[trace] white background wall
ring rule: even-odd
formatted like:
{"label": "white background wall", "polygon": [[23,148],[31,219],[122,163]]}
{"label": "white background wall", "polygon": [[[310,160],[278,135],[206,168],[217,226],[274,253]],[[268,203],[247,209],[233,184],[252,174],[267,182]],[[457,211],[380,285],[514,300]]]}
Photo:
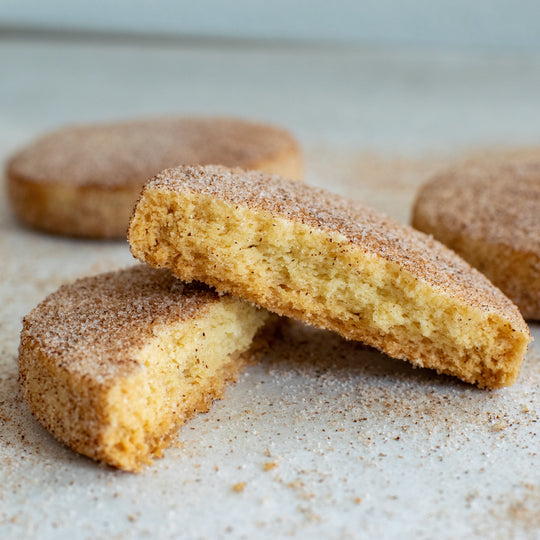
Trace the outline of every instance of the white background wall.
{"label": "white background wall", "polygon": [[468,47],[525,52],[540,52],[540,0],[360,0],[232,0],[228,1],[210,0],[120,0],[114,1],[98,0],[88,1],[52,0],[0,0],[0,25],[3,29],[32,28],[71,30],[127,32],[204,37],[223,37],[354,42],[359,44]]}

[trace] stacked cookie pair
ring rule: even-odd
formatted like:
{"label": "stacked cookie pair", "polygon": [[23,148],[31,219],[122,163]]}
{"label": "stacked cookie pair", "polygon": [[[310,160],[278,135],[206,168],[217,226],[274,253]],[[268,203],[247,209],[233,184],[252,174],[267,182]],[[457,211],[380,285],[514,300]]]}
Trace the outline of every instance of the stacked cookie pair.
{"label": "stacked cookie pair", "polygon": [[388,354],[486,388],[506,387],[515,381],[530,338],[528,328],[515,305],[475,269],[431,237],[397,223],[362,204],[304,184],[260,172],[209,166],[183,166],[163,171],[146,184],[131,217],[128,238],[133,254],[146,264],[125,271],[89,278],[59,289],[25,319],[19,358],[23,393],[36,417],[57,437],[81,453],[127,470],[136,470],[160,453],[177,426],[193,413],[205,409],[243,365],[267,345],[274,314],[288,316],[368,344]]}
{"label": "stacked cookie pair", "polygon": [[[274,323],[269,313],[233,296],[221,296],[204,284],[184,284],[169,272],[140,265],[125,270],[84,279],[58,289],[25,318],[19,353],[19,369],[22,392],[34,415],[51,433],[78,452],[126,470],[138,470],[166,446],[176,427],[197,412],[208,410],[212,400],[220,396],[227,381],[234,380],[244,364],[254,360],[267,345]],[[7,167],[8,193],[15,213],[23,224],[52,233],[85,238],[125,238],[130,216],[145,180],[163,168],[181,163],[217,163],[281,174],[298,179],[302,178],[302,157],[297,143],[290,134],[279,128],[228,118],[172,118],[64,128],[40,138],[13,156]]]}

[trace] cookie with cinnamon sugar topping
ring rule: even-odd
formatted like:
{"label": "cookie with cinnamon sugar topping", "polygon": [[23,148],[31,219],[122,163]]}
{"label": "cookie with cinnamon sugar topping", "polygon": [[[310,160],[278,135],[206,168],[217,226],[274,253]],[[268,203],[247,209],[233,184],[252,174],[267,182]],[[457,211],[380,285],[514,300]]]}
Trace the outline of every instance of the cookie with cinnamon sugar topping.
{"label": "cookie with cinnamon sugar topping", "polygon": [[147,183],[132,216],[128,236],[133,255],[156,267],[167,267],[183,280],[201,280],[224,292],[233,293],[279,314],[296,318],[312,325],[337,331],[346,338],[362,341],[388,354],[483,387],[494,388],[511,385],[516,379],[530,339],[529,331],[516,306],[485,278],[454,253],[432,238],[354,201],[323,190],[262,173],[209,167],[180,167],[164,171]]}
{"label": "cookie with cinnamon sugar topping", "polygon": [[540,319],[540,161],[537,150],[535,156],[519,157],[505,156],[495,161],[466,163],[439,174],[422,186],[418,192],[414,207],[412,222],[414,227],[433,236],[457,252],[472,265],[477,268],[516,303],[525,318]]}
{"label": "cookie with cinnamon sugar topping", "polygon": [[235,379],[243,366],[257,356],[266,346],[265,324],[269,313],[228,295],[222,296],[201,283],[184,284],[168,271],[139,266],[82,279],[63,286],[37,306],[24,320],[19,351],[19,379],[23,396],[35,417],[58,439],[80,453],[128,471],[136,471],[162,453],[179,425],[197,412],[207,411],[213,399],[220,397],[226,383]]}
{"label": "cookie with cinnamon sugar topping", "polygon": [[111,238],[125,237],[128,223],[134,205],[145,181],[165,168],[185,164],[215,164],[261,170],[301,180],[303,173],[302,159],[298,144],[289,133],[276,127],[228,118],[163,118],[136,121],[68,127],[43,136],[13,156],[8,163],[6,171],[9,197],[16,216],[25,224],[51,233],[78,237]]}

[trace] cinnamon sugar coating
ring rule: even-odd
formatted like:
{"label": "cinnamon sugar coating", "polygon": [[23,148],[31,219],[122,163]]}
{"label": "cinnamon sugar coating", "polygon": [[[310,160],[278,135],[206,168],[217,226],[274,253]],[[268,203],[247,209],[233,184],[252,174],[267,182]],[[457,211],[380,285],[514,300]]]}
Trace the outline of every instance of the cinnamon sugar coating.
{"label": "cinnamon sugar coating", "polygon": [[8,162],[6,171],[11,202],[17,216],[25,223],[50,232],[74,236],[107,237],[119,237],[125,235],[130,213],[144,182],[162,169],[181,164],[219,164],[264,170],[297,179],[303,176],[302,161],[298,144],[288,132],[272,126],[225,118],[163,118],[159,119],[67,127],[41,137],[13,156]]}
{"label": "cinnamon sugar coating", "polygon": [[259,304],[279,314],[295,317],[314,325],[335,330],[348,338],[361,340],[399,358],[457,376],[481,386],[496,387],[511,384],[516,378],[530,337],[528,329],[515,305],[482,275],[453,252],[432,238],[354,201],[323,190],[261,173],[208,166],[204,167],[180,167],[164,171],[147,183],[132,217],[128,237],[135,256],[155,266],[167,266],[184,280],[196,279]]}
{"label": "cinnamon sugar coating", "polygon": [[439,174],[420,188],[414,206],[412,222],[414,227],[433,236],[457,252],[482,272],[516,303],[525,317],[540,319],[540,160],[532,158],[522,159],[510,157],[500,162],[479,162],[467,163]]}
{"label": "cinnamon sugar coating", "polygon": [[181,323],[203,314],[211,304],[219,302],[218,294],[205,285],[196,282],[185,284],[168,271],[151,269],[142,264],[122,271],[106,273],[95,277],[84,278],[63,286],[49,296],[25,317],[21,340],[23,349],[27,340],[31,340],[44,355],[54,358],[56,364],[81,377],[89,376],[103,382],[125,374],[138,366],[138,362],[126,355],[127,351],[141,346],[145,341],[153,336],[153,327],[158,324]]}

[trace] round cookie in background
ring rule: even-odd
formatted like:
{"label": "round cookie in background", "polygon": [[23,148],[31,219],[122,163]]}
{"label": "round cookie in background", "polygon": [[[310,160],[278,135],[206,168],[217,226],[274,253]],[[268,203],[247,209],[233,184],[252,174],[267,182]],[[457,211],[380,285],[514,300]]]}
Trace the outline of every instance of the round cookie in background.
{"label": "round cookie in background", "polygon": [[161,170],[182,164],[217,164],[248,169],[254,169],[295,179],[303,179],[303,163],[299,145],[287,131],[276,127],[229,118],[180,118],[179,117],[66,127],[41,137],[17,153],[8,161],[6,170],[8,194],[16,216],[25,224],[51,233],[77,237],[102,238],[116,238],[125,237],[131,212],[144,183]]}
{"label": "round cookie in background", "polygon": [[419,230],[432,235],[438,240],[450,247],[483,273],[519,307],[524,317],[530,319],[540,319],[540,154],[537,150],[535,158],[531,152],[507,153],[503,156],[489,160],[471,160],[439,174],[420,188],[413,207],[412,225]]}

